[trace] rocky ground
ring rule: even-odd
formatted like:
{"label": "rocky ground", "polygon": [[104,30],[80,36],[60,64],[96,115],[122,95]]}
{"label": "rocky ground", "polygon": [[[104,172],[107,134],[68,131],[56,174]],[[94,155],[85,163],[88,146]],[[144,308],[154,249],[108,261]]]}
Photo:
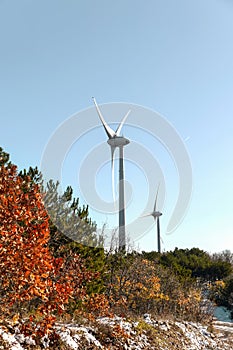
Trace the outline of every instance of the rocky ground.
{"label": "rocky ground", "polygon": [[[229,323],[214,321],[212,325],[206,326],[191,322],[182,322],[163,320],[153,320],[147,314],[136,322],[130,321],[119,317],[111,318],[101,318],[92,323],[80,325],[74,324],[56,324],[56,331],[59,336],[59,343],[55,349],[66,350],[78,349],[82,350],[97,349],[108,349],[139,350],[143,349],[160,350],[233,350],[233,324]],[[35,345],[32,339],[26,338],[18,332],[17,325],[5,324],[0,326],[0,349],[15,350],[51,348],[45,338],[42,340],[43,346],[39,347]]]}
{"label": "rocky ground", "polygon": [[[233,341],[233,323],[231,322],[225,322],[214,320],[213,323],[213,327],[215,331],[222,340],[228,340],[232,339]],[[233,350],[233,347],[232,348]]]}

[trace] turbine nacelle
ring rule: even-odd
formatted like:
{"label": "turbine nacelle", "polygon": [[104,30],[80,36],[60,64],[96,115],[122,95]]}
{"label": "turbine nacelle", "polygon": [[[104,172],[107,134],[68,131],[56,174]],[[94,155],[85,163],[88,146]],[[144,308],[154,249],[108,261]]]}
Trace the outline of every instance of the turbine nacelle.
{"label": "turbine nacelle", "polygon": [[130,143],[130,141],[126,138],[125,138],[122,136],[115,136],[111,138],[110,137],[108,141],[107,141],[110,146],[115,148],[118,147],[122,147]]}
{"label": "turbine nacelle", "polygon": [[151,215],[152,216],[156,219],[157,218],[161,216],[163,214],[161,212],[157,211],[156,212],[152,212]]}
{"label": "turbine nacelle", "polygon": [[158,211],[154,211],[154,212],[149,213],[141,216],[141,218],[146,217],[153,216],[154,218],[155,219],[161,216],[162,214],[162,213]]}

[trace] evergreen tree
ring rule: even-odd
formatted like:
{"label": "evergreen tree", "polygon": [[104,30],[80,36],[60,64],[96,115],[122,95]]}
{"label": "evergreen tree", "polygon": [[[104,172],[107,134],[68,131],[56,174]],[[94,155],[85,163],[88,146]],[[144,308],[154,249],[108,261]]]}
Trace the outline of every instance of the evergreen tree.
{"label": "evergreen tree", "polygon": [[30,178],[32,184],[36,183],[40,186],[42,194],[44,192],[44,200],[45,206],[49,215],[49,220],[50,238],[48,244],[53,256],[70,258],[75,254],[79,254],[85,262],[85,265],[90,271],[99,273],[99,278],[96,278],[92,285],[88,286],[88,290],[89,294],[101,291],[103,288],[102,276],[104,272],[105,260],[105,256],[103,246],[103,240],[102,236],[97,236],[97,224],[90,219],[88,205],[79,206],[79,198],[73,197],[73,190],[71,186],[67,186],[66,190],[62,193],[59,193],[59,182],[54,183],[51,179],[47,184],[44,184],[42,175],[38,168],[29,167],[28,171],[25,169],[18,174],[23,178]]}
{"label": "evergreen tree", "polygon": [[0,149],[0,166],[9,166],[11,164],[10,159],[10,155],[4,151],[3,150],[1,146]]}

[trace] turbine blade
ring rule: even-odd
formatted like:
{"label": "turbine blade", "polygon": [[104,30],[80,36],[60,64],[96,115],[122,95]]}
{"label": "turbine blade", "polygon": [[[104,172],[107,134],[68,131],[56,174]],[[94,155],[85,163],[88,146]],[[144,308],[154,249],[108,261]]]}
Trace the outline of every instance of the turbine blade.
{"label": "turbine blade", "polygon": [[109,139],[114,137],[115,135],[116,137],[116,134],[112,128],[108,125],[104,119],[104,118],[94,97],[93,96],[93,100],[98,114],[104,128],[108,137],[109,137]]}
{"label": "turbine blade", "polygon": [[160,239],[163,245],[164,245],[164,241],[161,235],[160,234]]}
{"label": "turbine blade", "polygon": [[131,111],[130,109],[123,118],[118,127],[116,131],[116,136],[120,136],[120,133],[124,123]]}
{"label": "turbine blade", "polygon": [[154,213],[148,213],[150,214],[146,214],[139,217],[141,218],[150,216],[154,216],[152,214]]}
{"label": "turbine blade", "polygon": [[115,203],[116,199],[115,194],[115,167],[114,154],[116,147],[112,146],[111,146],[111,168],[112,184],[112,191],[114,203]]}
{"label": "turbine blade", "polygon": [[156,195],[154,207],[153,211],[156,212],[157,201],[159,189],[160,184],[159,183]]}

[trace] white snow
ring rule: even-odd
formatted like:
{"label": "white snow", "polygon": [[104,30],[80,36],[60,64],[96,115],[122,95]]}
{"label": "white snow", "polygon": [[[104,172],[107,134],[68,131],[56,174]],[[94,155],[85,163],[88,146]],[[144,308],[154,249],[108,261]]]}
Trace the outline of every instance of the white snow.
{"label": "white snow", "polygon": [[24,350],[24,349],[17,340],[15,336],[10,333],[9,333],[7,329],[4,329],[5,327],[0,326],[0,334],[4,340],[5,341],[9,344],[10,347],[9,350]]}
{"label": "white snow", "polygon": [[[145,332],[138,333],[136,330],[139,323],[137,322],[130,322],[120,317],[116,316],[112,318],[98,318],[95,328],[74,324],[65,324],[57,323],[55,327],[56,332],[64,343],[72,349],[77,350],[83,350],[83,339],[91,346],[101,349],[106,349],[95,336],[98,332],[98,323],[105,324],[109,327],[113,327],[118,325],[128,334],[129,338],[126,340],[122,339],[121,348],[127,350],[137,349],[138,350],[151,348],[150,342]],[[209,332],[206,326],[191,322],[176,322],[152,319],[149,314],[144,314],[144,321],[159,330],[162,330],[168,333],[170,329],[174,332],[174,324],[181,330],[177,333],[180,343],[180,348],[188,350],[201,350],[212,349],[231,350],[232,348],[228,344],[223,342],[224,338],[220,335],[213,334]],[[12,328],[10,333],[7,326],[0,326],[0,335],[9,345],[9,350],[24,350],[22,343],[35,344],[33,340],[29,337],[25,338],[19,331],[16,325],[14,329],[16,334],[11,334]],[[215,322],[214,327],[224,333],[226,331],[233,332],[233,325],[228,323],[219,322]],[[48,347],[48,342],[44,338],[43,344]]]}
{"label": "white snow", "polygon": [[[72,348],[73,350],[79,349],[79,342],[81,338],[81,336],[84,336],[87,341],[89,345],[93,344],[98,347],[102,349],[103,348],[99,341],[90,333],[91,329],[91,328],[88,329],[87,327],[79,326],[72,324],[59,324],[61,325],[56,325],[56,333],[61,337],[62,341]],[[75,334],[72,337],[71,334]]]}

